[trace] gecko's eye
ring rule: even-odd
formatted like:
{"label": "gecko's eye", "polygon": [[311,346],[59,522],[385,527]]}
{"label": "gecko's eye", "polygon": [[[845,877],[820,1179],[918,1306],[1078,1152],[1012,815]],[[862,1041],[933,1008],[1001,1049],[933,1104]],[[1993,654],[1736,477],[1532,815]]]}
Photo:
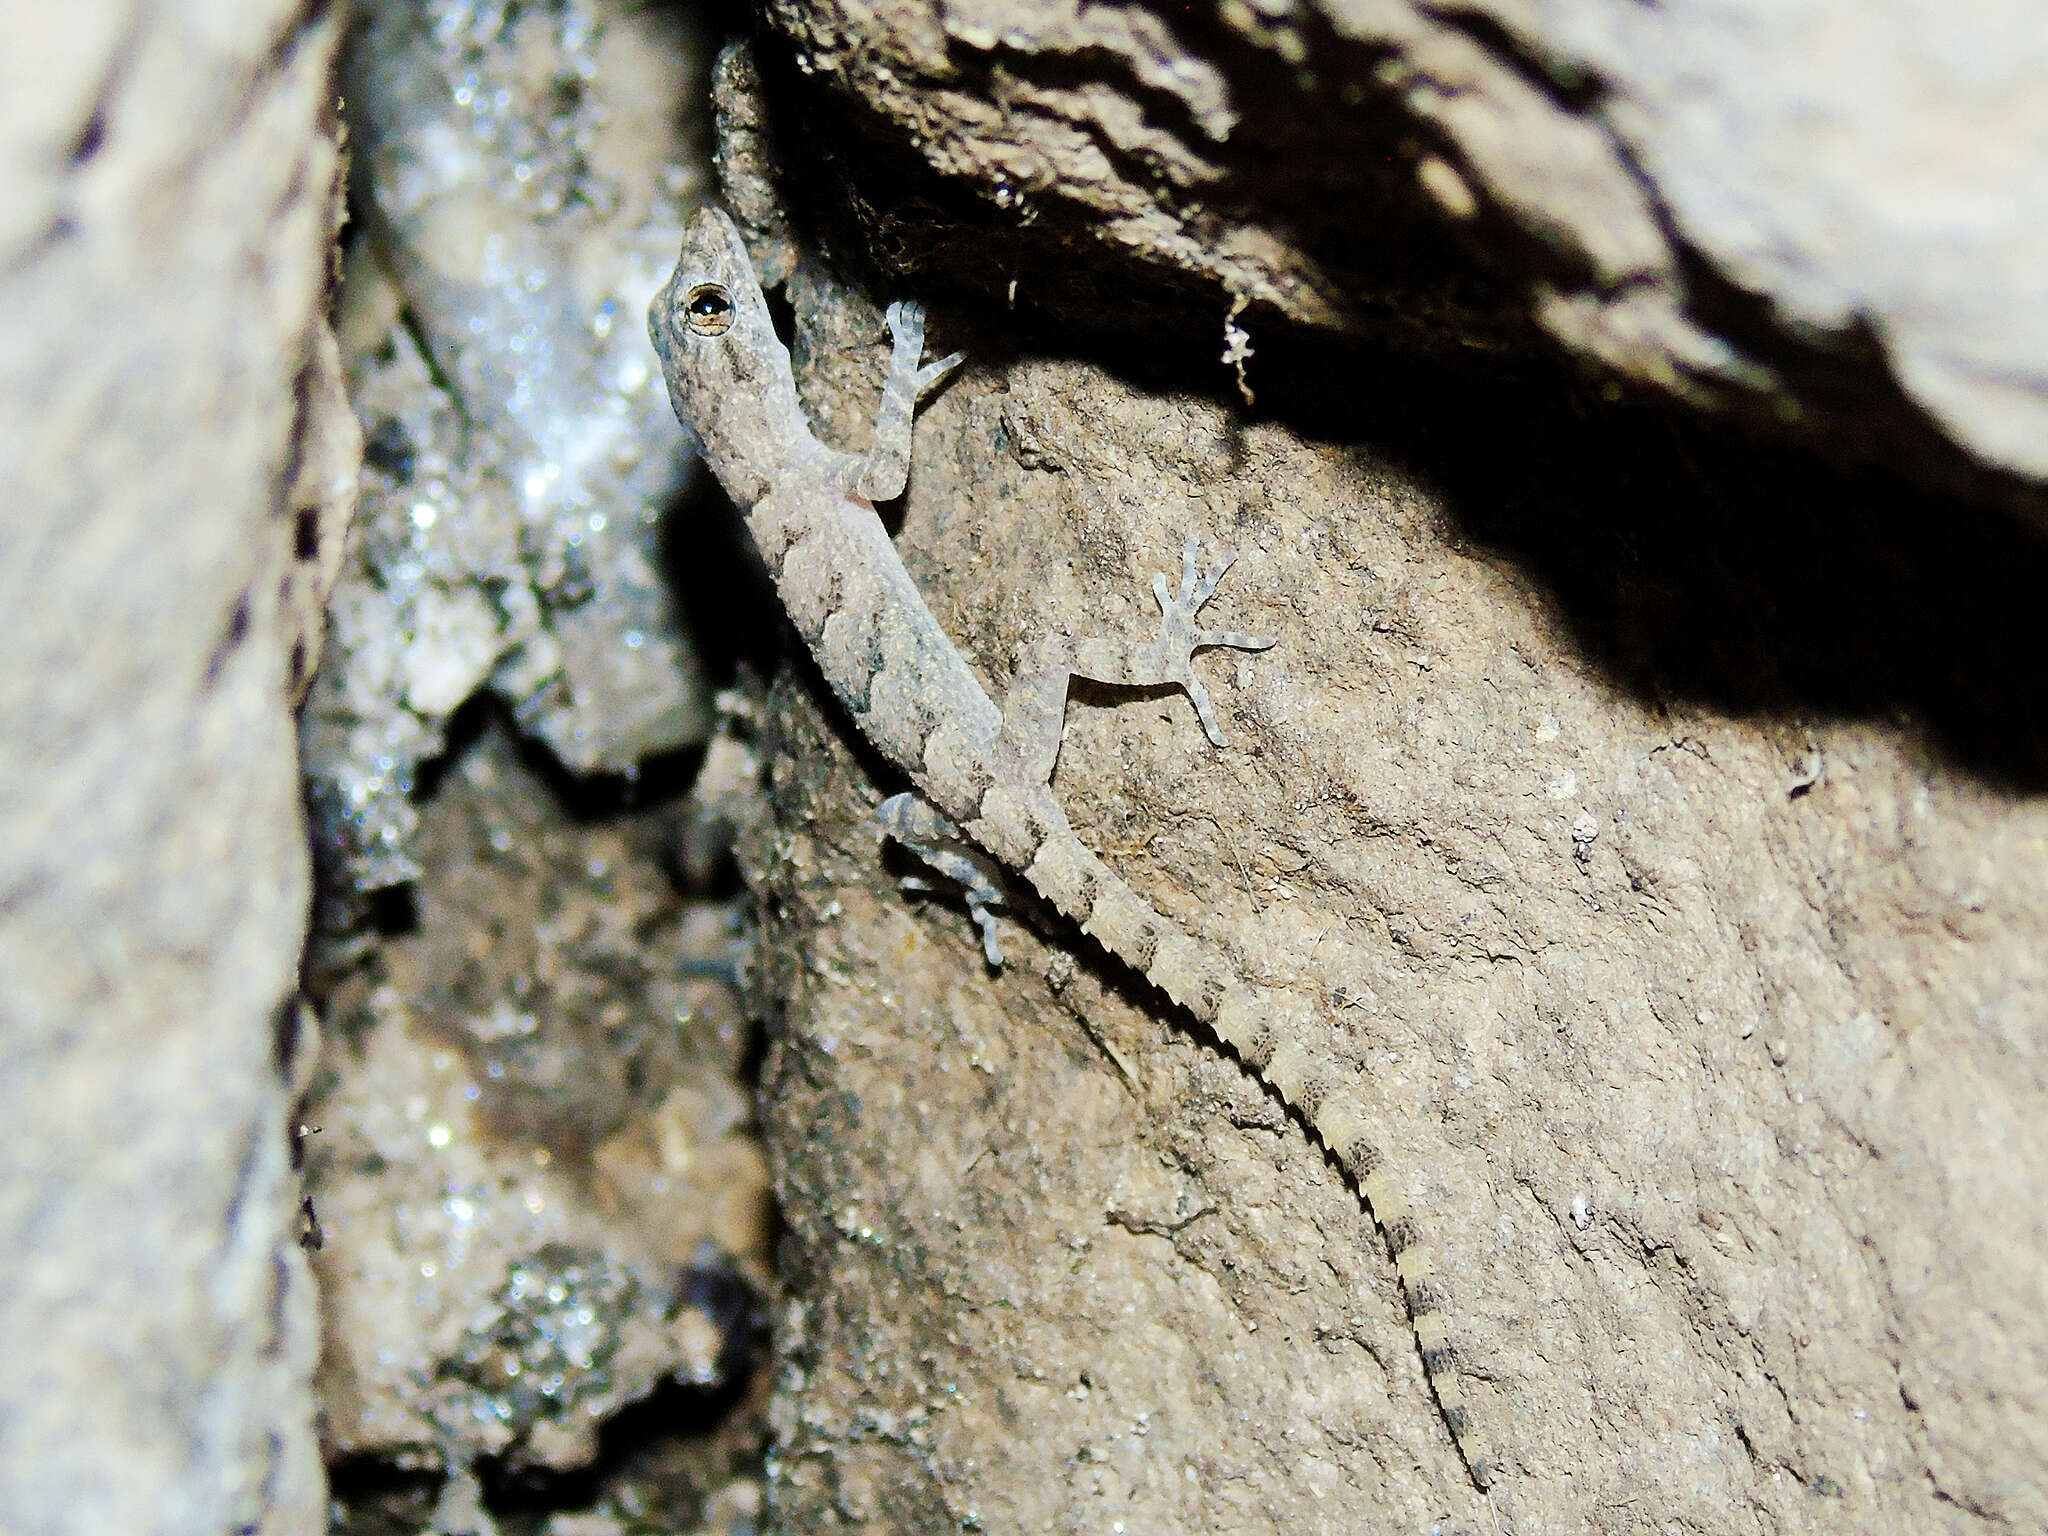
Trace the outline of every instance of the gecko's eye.
{"label": "gecko's eye", "polygon": [[726,332],[732,323],[736,310],[729,292],[722,285],[707,283],[693,288],[686,297],[683,307],[686,325],[693,333],[704,336],[717,336]]}

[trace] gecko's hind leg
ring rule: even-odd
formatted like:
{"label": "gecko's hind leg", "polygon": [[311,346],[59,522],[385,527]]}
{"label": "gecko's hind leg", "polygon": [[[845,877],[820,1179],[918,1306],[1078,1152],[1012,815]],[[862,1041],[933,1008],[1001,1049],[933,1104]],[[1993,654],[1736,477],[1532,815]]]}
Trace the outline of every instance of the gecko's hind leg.
{"label": "gecko's hind leg", "polygon": [[1226,745],[1208,691],[1192,670],[1192,653],[1211,646],[1260,651],[1274,645],[1274,639],[1200,627],[1195,619],[1235,560],[1235,553],[1224,553],[1206,577],[1199,569],[1200,541],[1191,534],[1184,549],[1180,584],[1176,592],[1164,574],[1155,575],[1152,588],[1162,613],[1159,634],[1147,642],[1049,635],[1034,643],[1023,660],[1003,706],[1002,749],[1032,783],[1049,783],[1057,758],[1070,680],[1077,676],[1105,684],[1137,688],[1177,686],[1187,694],[1211,744]]}
{"label": "gecko's hind leg", "polygon": [[[980,850],[966,840],[958,828],[918,795],[907,792],[891,796],[878,808],[877,819],[883,833],[905,847],[946,880],[962,890],[970,915],[980,933],[985,956],[990,967],[1001,968],[1003,960],[992,910],[1005,902],[992,866]],[[905,890],[933,891],[933,884],[917,876],[906,876],[901,883]]]}
{"label": "gecko's hind leg", "polygon": [[893,339],[892,356],[867,453],[846,456],[832,477],[840,489],[873,502],[892,500],[904,492],[908,476],[913,416],[917,402],[958,366],[965,355],[958,352],[920,367],[924,334],[924,310],[914,302],[892,303],[885,317]]}

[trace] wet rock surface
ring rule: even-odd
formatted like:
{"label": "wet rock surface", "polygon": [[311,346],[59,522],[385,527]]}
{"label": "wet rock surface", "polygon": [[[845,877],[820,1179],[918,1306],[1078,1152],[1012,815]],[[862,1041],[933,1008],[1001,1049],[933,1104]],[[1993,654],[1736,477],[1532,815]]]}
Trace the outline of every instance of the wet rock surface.
{"label": "wet rock surface", "polygon": [[[411,928],[390,936],[326,998],[327,1044],[307,1107],[306,1186],[321,1234],[314,1260],[327,1328],[319,1386],[326,1451],[355,1469],[342,1480],[343,1530],[369,1530],[390,1505],[375,1495],[374,1467],[441,1475],[435,1528],[461,1529],[453,1507],[488,1482],[495,1529],[549,1529],[542,1519],[591,1518],[648,1503],[646,1519],[689,1520],[759,1455],[750,1403],[770,1271],[766,1173],[744,1071],[753,1035],[733,989],[745,952],[732,900],[690,895],[677,859],[675,803],[577,819],[495,725],[465,747],[424,808],[420,845],[430,874],[415,887]],[[602,1445],[623,1412],[630,1449]]]}
{"label": "wet rock surface", "polygon": [[688,485],[696,460],[672,414],[642,331],[645,300],[672,261],[683,213],[700,192],[707,152],[689,78],[706,45],[674,14],[581,2],[509,7],[450,4],[364,6],[341,69],[356,134],[356,199],[362,224],[339,307],[344,359],[367,447],[359,533],[333,606],[333,652],[307,703],[304,758],[329,878],[323,926],[345,936],[360,919],[363,895],[415,877],[412,798],[421,765],[441,752],[454,709],[482,689],[504,700],[528,732],[577,773],[628,771],[648,757],[702,743],[712,720],[696,643],[687,632],[675,552],[663,546],[661,514]]}

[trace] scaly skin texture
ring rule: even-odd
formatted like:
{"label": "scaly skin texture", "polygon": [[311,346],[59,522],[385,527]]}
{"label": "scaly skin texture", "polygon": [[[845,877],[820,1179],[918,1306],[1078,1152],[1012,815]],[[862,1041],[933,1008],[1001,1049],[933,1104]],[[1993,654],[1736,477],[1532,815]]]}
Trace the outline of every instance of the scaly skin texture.
{"label": "scaly skin texture", "polygon": [[882,808],[883,827],[964,887],[991,963],[1001,963],[989,908],[1001,898],[965,842],[1021,874],[1044,898],[1216,1035],[1305,1119],[1354,1181],[1384,1232],[1404,1287],[1427,1377],[1475,1485],[1489,1487],[1496,1466],[1469,1415],[1444,1322],[1444,1295],[1406,1195],[1383,1166],[1368,1126],[1336,1071],[1300,1045],[1303,1001],[1244,982],[1236,968],[1169,923],[1076,837],[1050,790],[1071,678],[1137,687],[1177,685],[1187,692],[1212,743],[1224,742],[1206,691],[1190,668],[1191,653],[1206,646],[1264,650],[1271,642],[1194,623],[1231,561],[1203,577],[1190,539],[1178,592],[1156,577],[1162,629],[1147,643],[1049,636],[1033,647],[999,711],[933,617],[902,564],[872,505],[904,491],[915,402],[960,362],[958,354],[921,367],[923,317],[914,305],[892,305],[888,318],[895,346],[869,453],[854,456],[816,440],[800,408],[791,366],[737,231],[722,212],[706,207],[691,222],[675,274],[650,307],[650,330],[678,416],[700,434],[709,463],[745,519],[793,622],[824,676],[863,733],[913,780],[918,796],[897,796]]}

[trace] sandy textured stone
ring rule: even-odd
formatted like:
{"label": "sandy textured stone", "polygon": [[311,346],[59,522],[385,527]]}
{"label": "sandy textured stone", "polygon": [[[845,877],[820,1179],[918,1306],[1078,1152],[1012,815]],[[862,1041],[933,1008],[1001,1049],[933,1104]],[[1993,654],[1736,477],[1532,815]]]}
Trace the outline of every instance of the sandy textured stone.
{"label": "sandy textured stone", "polygon": [[1940,481],[1978,461],[2023,479],[2048,473],[2048,119],[2039,90],[2048,38],[2031,9],[1994,0],[1873,7],[1846,0],[1685,0],[1645,7],[1577,0],[1484,0],[1451,8],[1410,0],[1230,0],[1216,7],[1046,0],[772,0],[767,8],[823,121],[806,129],[806,161],[824,155],[857,216],[896,259],[1065,326],[1220,334],[1234,304],[1256,344],[1281,320],[1360,335],[1412,352],[1522,358],[1556,343],[1634,383],[1783,420],[1833,444],[1871,448]]}
{"label": "sandy textured stone", "polygon": [[290,1008],[309,892],[290,712],[291,652],[313,605],[292,600],[320,555],[297,536],[298,510],[344,504],[352,441],[320,363],[335,210],[334,11],[296,4],[0,6],[0,153],[8,193],[0,220],[0,631],[0,1069],[0,1248],[10,1256],[0,1298],[0,1523],[24,1532],[317,1532],[325,1518],[307,1386],[317,1336],[297,1225],[277,1033]]}
{"label": "sandy textured stone", "polygon": [[[1667,418],[1587,414],[1529,391],[1302,371],[1282,420],[1248,424],[1212,400],[1136,388],[1083,361],[1007,360],[971,368],[925,412],[899,545],[942,622],[998,692],[1020,647],[1040,630],[1146,635],[1156,621],[1147,584],[1191,530],[1240,550],[1212,622],[1280,637],[1269,653],[1199,659],[1232,744],[1212,752],[1178,695],[1130,700],[1081,691],[1055,783],[1080,832],[1163,911],[1273,981],[1323,1000],[1312,1038],[1354,1081],[1442,1253],[1470,1396],[1506,1467],[1490,1511],[1467,1484],[1426,1389],[1383,1244],[1303,1126],[1078,936],[1029,904],[1002,932],[1010,966],[991,976],[963,911],[901,896],[872,831],[873,805],[897,787],[792,680],[777,696],[776,832],[749,845],[784,1006],[763,1089],[791,1241],[772,1505],[781,1531],[1052,1530],[1351,1532],[1370,1530],[1958,1531],[2048,1518],[2047,1343],[2038,1302],[2048,1157],[2041,1051],[2048,763],[2034,708],[2040,623],[2021,595],[2047,573],[2039,541],[2009,522]],[[827,429],[859,419],[880,366],[879,326],[860,351],[813,350],[812,401]],[[934,350],[978,340],[940,317]]]}

